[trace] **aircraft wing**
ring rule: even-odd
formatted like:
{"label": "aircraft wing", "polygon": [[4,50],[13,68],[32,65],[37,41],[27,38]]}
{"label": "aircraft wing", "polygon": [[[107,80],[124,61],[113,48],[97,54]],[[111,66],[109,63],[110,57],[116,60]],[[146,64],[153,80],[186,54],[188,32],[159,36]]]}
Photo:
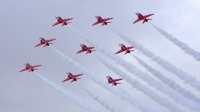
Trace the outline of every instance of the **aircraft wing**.
{"label": "aircraft wing", "polygon": [[38,44],[34,47],[37,47],[43,44],[41,43]]}
{"label": "aircraft wing", "polygon": [[52,25],[53,26],[60,24],[60,22],[57,22]]}
{"label": "aircraft wing", "polygon": [[18,72],[22,72],[30,69],[25,68],[20,71]]}
{"label": "aircraft wing", "polygon": [[155,14],[149,14],[144,16],[146,18]]}
{"label": "aircraft wing", "polygon": [[83,75],[84,74],[78,74],[76,75],[73,76],[76,77]]}
{"label": "aircraft wing", "polygon": [[135,47],[131,46],[129,47],[127,47],[127,49],[131,49]]}
{"label": "aircraft wing", "polygon": [[114,79],[114,82],[122,80],[122,78],[118,79]]}
{"label": "aircraft wing", "polygon": [[133,24],[140,21],[139,17],[138,19],[133,22]]}
{"label": "aircraft wing", "polygon": [[77,54],[85,51],[83,50],[81,50],[76,53]]}
{"label": "aircraft wing", "polygon": [[88,49],[93,49],[95,47],[88,47]]}
{"label": "aircraft wing", "polygon": [[35,65],[30,67],[35,68],[40,66],[42,65]]}
{"label": "aircraft wing", "polygon": [[64,82],[70,80],[70,78],[66,78],[66,79],[61,82]]}
{"label": "aircraft wing", "polygon": [[123,52],[123,50],[119,50],[119,51],[114,54],[117,54]]}
{"label": "aircraft wing", "polygon": [[64,21],[68,21],[72,19],[73,18],[69,18],[67,19],[62,20]]}
{"label": "aircraft wing", "polygon": [[46,42],[49,42],[55,40],[57,39],[48,39],[50,40],[46,40]]}
{"label": "aircraft wing", "polygon": [[98,20],[97,22],[95,22],[92,26],[99,24]]}
{"label": "aircraft wing", "polygon": [[114,18],[105,18],[104,21],[107,21],[112,19]]}

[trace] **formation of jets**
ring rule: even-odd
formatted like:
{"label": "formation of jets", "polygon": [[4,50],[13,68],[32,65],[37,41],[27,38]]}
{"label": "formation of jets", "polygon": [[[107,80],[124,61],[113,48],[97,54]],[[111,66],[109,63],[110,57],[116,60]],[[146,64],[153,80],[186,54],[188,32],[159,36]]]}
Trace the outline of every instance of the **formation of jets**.
{"label": "formation of jets", "polygon": [[[114,18],[110,17],[112,18],[103,18],[100,16],[95,16],[97,20],[92,26],[102,23],[102,26],[106,25],[112,22],[107,22],[110,20]],[[143,20],[143,23],[147,22],[153,19],[149,19],[147,18],[153,15],[153,14],[142,15],[141,13],[136,13],[136,14],[138,17],[139,18],[132,23],[134,24],[142,20]],[[86,52],[86,54],[91,53],[97,50],[94,50],[94,47],[87,46],[84,44],[80,44],[80,45],[82,49],[77,52],[76,54],[83,53],[81,52]],[[72,22],[68,22],[74,18],[68,18],[64,19],[58,16],[57,18],[56,16],[57,22],[52,25],[53,26],[55,26],[59,24],[63,24],[61,26],[67,25],[67,24]],[[43,45],[44,45],[43,47],[49,46],[50,44],[54,44],[49,42],[51,42],[57,39],[53,38],[54,39],[45,39],[42,37],[38,39],[40,39],[40,43],[35,46],[36,47]],[[131,46],[127,47],[123,44],[119,44],[119,45],[121,48],[120,50],[115,53],[116,54],[123,52],[125,52],[125,54],[124,55],[133,51],[135,50],[130,50],[135,47]],[[73,81],[77,81],[77,79],[82,79],[78,77],[84,74],[80,74],[74,75],[72,73],[68,72],[67,73],[68,77],[64,80],[61,82],[69,81],[67,80],[71,80],[71,84]],[[29,70],[28,73],[32,71],[37,70],[36,68],[42,65],[35,65],[33,66],[28,63],[25,63],[25,68],[18,72],[22,72],[28,70]],[[113,77],[108,76],[105,77],[108,79],[108,83],[113,85],[116,86],[118,85],[116,84],[122,84],[117,81],[123,80],[122,78],[116,79],[111,78]]]}
{"label": "formation of jets", "polygon": [[[107,21],[113,19],[112,17],[110,18],[103,18],[100,16],[96,16],[94,17],[98,20],[93,24],[92,25],[92,26],[102,23],[102,26],[107,25],[108,23],[112,23]],[[142,20],[143,20],[143,23],[148,22],[149,20],[153,20],[151,19],[147,19],[148,17],[153,15],[155,14],[151,14],[143,15],[140,13],[135,13],[138,17],[139,18],[132,23],[134,24]],[[73,19],[74,18],[70,18],[64,19],[58,16],[54,18],[58,19],[56,20],[58,21],[51,26],[55,26],[59,24],[62,24],[62,26],[69,24],[67,23],[72,23],[68,21]]]}

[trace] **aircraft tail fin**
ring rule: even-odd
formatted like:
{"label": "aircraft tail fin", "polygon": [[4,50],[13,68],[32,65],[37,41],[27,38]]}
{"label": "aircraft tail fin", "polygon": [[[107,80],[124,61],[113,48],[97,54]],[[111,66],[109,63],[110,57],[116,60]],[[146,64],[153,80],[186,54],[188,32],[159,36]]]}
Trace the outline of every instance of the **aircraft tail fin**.
{"label": "aircraft tail fin", "polygon": [[128,53],[135,51],[133,50],[127,50],[125,54],[124,55]]}
{"label": "aircraft tail fin", "polygon": [[117,86],[117,84],[122,84],[120,83],[115,83],[115,86]]}
{"label": "aircraft tail fin", "polygon": [[33,70],[29,70],[28,73],[32,71]]}
{"label": "aircraft tail fin", "polygon": [[72,83],[74,81],[76,81],[74,77],[71,82]]}
{"label": "aircraft tail fin", "polygon": [[146,18],[143,22],[143,25],[146,21]]}
{"label": "aircraft tail fin", "polygon": [[32,71],[33,73],[34,70],[38,70],[36,69],[30,69],[28,72],[28,73]]}
{"label": "aircraft tail fin", "polygon": [[150,21],[148,20],[153,20],[151,19],[147,19],[145,18],[143,22],[144,23]]}
{"label": "aircraft tail fin", "polygon": [[91,53],[94,51],[97,51],[95,50],[88,50],[86,53],[86,54]]}
{"label": "aircraft tail fin", "polygon": [[116,83],[116,85],[118,84],[122,84],[120,83]]}
{"label": "aircraft tail fin", "polygon": [[66,24],[62,24],[61,27],[64,27],[62,26],[67,25],[67,22]]}
{"label": "aircraft tail fin", "polygon": [[122,84],[120,83],[113,83],[112,86],[114,85],[117,86],[117,84]]}
{"label": "aircraft tail fin", "polygon": [[104,21],[102,25],[103,26],[104,25],[108,25],[106,24],[110,23],[112,22],[108,22]]}

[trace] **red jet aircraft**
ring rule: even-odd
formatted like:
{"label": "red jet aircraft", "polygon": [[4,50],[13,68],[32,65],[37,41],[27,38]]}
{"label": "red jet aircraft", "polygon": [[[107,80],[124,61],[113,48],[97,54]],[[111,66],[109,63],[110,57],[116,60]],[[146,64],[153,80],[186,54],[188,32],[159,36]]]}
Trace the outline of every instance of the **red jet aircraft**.
{"label": "red jet aircraft", "polygon": [[122,53],[120,52],[126,51],[124,55],[131,52],[131,51],[135,51],[133,50],[129,50],[133,48],[133,46],[127,47],[125,45],[121,44],[118,45],[121,47],[121,50],[120,50],[114,54]]}
{"label": "red jet aircraft", "polygon": [[100,16],[95,16],[97,20],[97,22],[95,22],[92,26],[96,25],[100,23],[102,23],[102,27],[103,25],[107,25],[107,23],[111,23],[112,22],[108,22],[106,21],[110,20],[114,18],[104,18],[104,19]]}
{"label": "red jet aircraft", "polygon": [[118,83],[116,82],[122,80],[122,78],[116,79],[112,79],[112,77],[108,76],[105,77],[108,79],[108,83],[110,83],[111,84],[112,82],[112,86],[114,85],[117,86],[115,85],[120,84],[122,83]]}
{"label": "red jet aircraft", "polygon": [[49,46],[49,44],[54,44],[52,43],[48,43],[54,40],[55,40],[57,39],[52,39],[46,40],[42,37],[40,38],[38,39],[40,39],[40,43],[35,46],[36,47],[40,46],[40,45],[44,44],[44,48],[45,46]]}
{"label": "red jet aircraft", "polygon": [[32,71],[33,72],[35,70],[39,70],[37,69],[33,69],[42,65],[37,65],[33,66],[28,63],[25,63],[25,65],[26,67],[20,71],[18,72],[22,72],[28,70],[30,70],[28,72]]}
{"label": "red jet aircraft", "polygon": [[63,82],[67,81],[71,79],[72,79],[71,84],[74,80],[75,81],[78,79],[82,79],[80,78],[75,78],[80,76],[84,74],[80,74],[74,75],[72,73],[68,72],[67,71],[68,76],[69,77],[62,81]]}
{"label": "red jet aircraft", "polygon": [[62,18],[58,16],[57,18],[56,16],[57,22],[52,25],[53,26],[57,25],[61,23],[62,23],[62,26],[67,25],[67,23],[72,23],[70,22],[66,22],[73,19],[73,18],[62,19]]}
{"label": "red jet aircraft", "polygon": [[82,44],[79,45],[83,48],[81,50],[77,52],[77,54],[82,52],[87,51],[86,54],[91,53],[91,52],[96,50],[91,50],[95,47],[87,47],[86,45]]}
{"label": "red jet aircraft", "polygon": [[143,23],[148,22],[148,20],[152,20],[153,19],[148,19],[146,18],[155,14],[142,15],[141,13],[136,13],[136,14],[138,17],[139,18],[132,23],[135,24],[135,23],[141,21],[139,20],[144,20]]}

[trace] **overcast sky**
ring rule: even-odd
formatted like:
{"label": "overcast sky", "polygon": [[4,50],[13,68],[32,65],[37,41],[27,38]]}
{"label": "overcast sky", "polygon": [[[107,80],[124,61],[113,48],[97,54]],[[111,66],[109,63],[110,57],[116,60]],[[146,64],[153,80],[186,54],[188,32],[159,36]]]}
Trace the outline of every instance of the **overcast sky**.
{"label": "overcast sky", "polygon": [[[108,75],[114,78],[121,78],[103,65],[94,55],[100,56],[112,64],[116,64],[116,62],[112,61],[104,55],[99,50],[87,55],[84,53],[76,54],[81,48],[79,44],[91,45],[77,35],[66,26],[62,27],[59,25],[51,27],[57,21],[54,16],[60,16],[64,18],[74,18],[69,25],[75,28],[94,40],[114,53],[120,49],[119,44],[121,43],[128,46],[131,46],[107,26],[111,26],[125,34],[154,53],[190,74],[200,81],[200,62],[196,61],[193,57],[185,53],[178,47],[164,37],[148,23],[143,24],[140,22],[132,24],[137,18],[134,12],[139,12],[143,14],[148,14],[153,13],[151,23],[166,31],[195,50],[200,51],[200,20],[200,0],[169,0],[165,1],[151,0],[142,0],[138,1],[134,0],[64,0],[55,1],[43,0],[38,1],[32,0],[18,0],[14,1],[8,0],[0,0],[0,49],[1,55],[0,62],[0,112],[69,112],[88,112],[81,108],[55,91],[42,81],[33,73],[24,72],[20,73],[18,72],[25,67],[23,63],[27,62],[33,65],[40,64],[42,65],[37,72],[52,81],[64,87],[99,106],[102,106],[97,102],[80,87],[80,84],[85,86],[125,112],[139,112],[141,111],[100,86],[85,75],[81,76],[82,79],[72,83],[70,82],[61,83],[67,77],[66,72],[70,72],[74,74],[82,73],[82,72],[66,62],[48,47],[42,47],[34,48],[39,42],[39,37],[44,37],[45,39],[56,38],[52,46],[78,62],[87,68],[103,80],[107,81],[106,76]],[[179,84],[185,89],[191,92],[200,98],[200,93],[195,89],[178,78],[173,74],[164,69],[150,59],[134,48],[135,51],[130,53],[138,57],[166,76]],[[133,97],[139,101],[159,111],[166,112],[170,111],[141,92],[134,88],[124,80],[118,86],[122,88]],[[127,71],[119,65],[115,66],[129,74],[132,78],[136,79],[146,86],[153,90],[162,97],[167,99],[172,103],[187,112],[191,111],[174,102],[172,99],[153,88],[137,77]],[[144,68],[129,54],[125,55],[121,52],[118,56],[131,63],[141,70],[152,76],[154,76]],[[104,18],[113,17],[112,23],[102,27],[101,25],[91,26],[96,21],[95,14]]]}

